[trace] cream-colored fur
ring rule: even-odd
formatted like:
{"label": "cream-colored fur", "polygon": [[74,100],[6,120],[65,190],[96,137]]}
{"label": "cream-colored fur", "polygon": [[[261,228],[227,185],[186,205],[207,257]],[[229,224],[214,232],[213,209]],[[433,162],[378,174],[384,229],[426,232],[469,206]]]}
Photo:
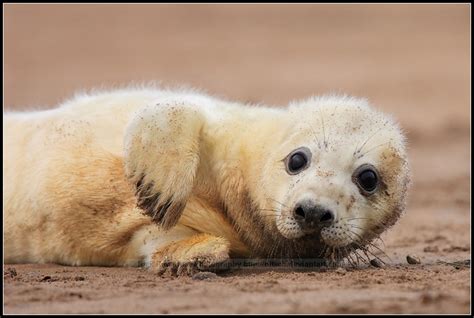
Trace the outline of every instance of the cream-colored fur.
{"label": "cream-colored fur", "polygon": [[[201,268],[224,261],[229,257],[262,256],[317,257],[323,250],[320,237],[307,238],[294,223],[290,212],[296,201],[306,196],[316,196],[335,211],[340,226],[320,235],[329,247],[368,242],[395,222],[403,208],[409,175],[402,134],[392,120],[370,108],[364,100],[341,96],[313,98],[290,104],[288,108],[274,108],[229,102],[191,91],[144,89],[119,90],[75,97],[55,109],[33,112],[6,113],[4,117],[4,254],[6,263],[31,262],[50,262],[73,265],[97,265],[136,266],[143,263],[158,271],[168,268],[179,273],[192,271],[196,263]],[[363,162],[377,166],[383,182],[383,190],[370,198],[364,198],[351,180],[352,171]],[[295,177],[286,173],[282,160],[294,149],[304,145],[313,151],[311,167]]]}

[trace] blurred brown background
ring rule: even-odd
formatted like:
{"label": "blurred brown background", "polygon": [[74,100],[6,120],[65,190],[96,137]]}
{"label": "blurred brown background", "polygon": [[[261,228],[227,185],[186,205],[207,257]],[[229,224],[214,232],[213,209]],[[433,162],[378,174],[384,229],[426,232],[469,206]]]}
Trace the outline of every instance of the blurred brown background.
{"label": "blurred brown background", "polygon": [[[137,5],[38,5],[6,4],[4,10],[4,109],[25,109],[31,106],[50,108],[78,90],[127,84],[131,82],[158,81],[165,85],[191,85],[216,95],[238,100],[283,105],[292,99],[331,92],[340,92],[366,97],[378,108],[394,115],[407,133],[413,177],[413,184],[406,216],[386,237],[386,250],[395,262],[404,262],[404,253],[418,253],[424,262],[435,262],[438,258],[459,259],[468,258],[470,247],[470,8],[469,4],[367,5],[272,4],[268,5],[239,4]],[[469,273],[455,275],[438,271],[438,284],[433,289],[457,296],[426,303],[415,296],[406,298],[406,288],[413,290],[434,280],[426,272],[422,272],[418,284],[408,287],[395,280],[386,284],[402,307],[393,307],[392,303],[376,302],[360,312],[409,312],[467,312],[469,305]],[[305,297],[299,299],[303,309],[275,312],[303,312],[312,305],[325,312],[338,312],[336,307],[325,307],[317,292],[309,290]],[[342,300],[351,313],[350,291],[360,283],[348,280],[347,285],[332,286],[333,295],[328,304]],[[260,313],[288,303],[272,294],[273,303],[255,304],[252,309],[261,308]],[[360,293],[355,289],[354,306],[360,309]],[[374,301],[383,296],[383,291],[367,296]],[[437,245],[438,253],[424,252],[433,244]],[[21,311],[23,295],[19,293],[17,312]],[[215,300],[220,298],[220,290],[216,289]],[[250,299],[242,296],[242,303]]]}
{"label": "blurred brown background", "polygon": [[262,5],[162,5],[35,5],[7,4],[5,8],[5,104],[14,107],[34,105],[52,105],[79,89],[138,81],[158,80],[166,84],[188,84],[235,99],[246,99],[282,104],[293,98],[334,91],[366,96],[382,108],[391,109],[415,110],[444,109],[449,113],[466,111],[469,103],[469,7],[465,5],[324,5],[311,4],[289,5],[284,4]]}

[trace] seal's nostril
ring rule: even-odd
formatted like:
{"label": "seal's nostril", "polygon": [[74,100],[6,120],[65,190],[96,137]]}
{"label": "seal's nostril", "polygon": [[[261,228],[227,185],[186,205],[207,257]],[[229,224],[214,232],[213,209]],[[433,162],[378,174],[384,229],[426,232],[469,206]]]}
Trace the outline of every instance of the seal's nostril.
{"label": "seal's nostril", "polygon": [[334,218],[333,214],[331,213],[333,212],[327,211],[321,216],[320,221],[321,222],[325,222],[332,221]]}
{"label": "seal's nostril", "polygon": [[331,210],[326,208],[311,201],[306,201],[298,203],[293,211],[293,215],[295,220],[302,226],[308,228],[317,228],[329,226],[335,221],[335,214]]}
{"label": "seal's nostril", "polygon": [[301,218],[305,218],[305,213],[302,207],[300,205],[295,211],[295,215],[301,217]]}

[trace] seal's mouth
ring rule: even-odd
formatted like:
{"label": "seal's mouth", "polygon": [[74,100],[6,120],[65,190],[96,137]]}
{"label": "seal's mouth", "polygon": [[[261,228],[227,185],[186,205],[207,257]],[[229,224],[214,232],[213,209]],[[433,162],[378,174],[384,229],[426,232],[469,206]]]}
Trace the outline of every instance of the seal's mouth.
{"label": "seal's mouth", "polygon": [[321,229],[316,228],[311,226],[301,226],[301,230],[304,234],[304,236],[315,236],[320,237],[321,233]]}
{"label": "seal's mouth", "polygon": [[327,263],[328,265],[339,266],[343,264],[354,267],[358,267],[363,264],[369,265],[375,262],[379,264],[385,264],[384,259],[389,259],[382,249],[373,242],[373,240],[382,240],[378,237],[372,238],[367,236],[361,224],[354,225],[353,223],[338,219],[331,226],[323,226],[315,227],[310,224],[306,224],[293,221],[288,221],[285,226],[281,226],[280,232],[285,234],[288,241],[295,243],[294,248],[300,249],[292,254],[305,259],[309,258],[318,259]]}

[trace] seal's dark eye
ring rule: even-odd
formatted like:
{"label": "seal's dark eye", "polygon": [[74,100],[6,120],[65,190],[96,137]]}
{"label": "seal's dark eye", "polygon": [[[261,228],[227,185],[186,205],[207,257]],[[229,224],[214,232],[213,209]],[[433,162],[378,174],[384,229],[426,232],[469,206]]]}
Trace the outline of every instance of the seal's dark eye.
{"label": "seal's dark eye", "polygon": [[367,194],[372,194],[376,190],[378,183],[378,176],[376,171],[374,167],[370,165],[363,165],[357,169],[354,176],[355,178],[355,183]]}
{"label": "seal's dark eye", "polygon": [[286,169],[289,174],[294,174],[298,173],[308,167],[311,156],[311,153],[309,149],[305,147],[302,147],[297,149],[288,155],[286,159]]}
{"label": "seal's dark eye", "polygon": [[305,166],[307,162],[307,160],[306,156],[302,153],[295,153],[290,158],[288,167],[290,171],[294,172],[299,170]]}

